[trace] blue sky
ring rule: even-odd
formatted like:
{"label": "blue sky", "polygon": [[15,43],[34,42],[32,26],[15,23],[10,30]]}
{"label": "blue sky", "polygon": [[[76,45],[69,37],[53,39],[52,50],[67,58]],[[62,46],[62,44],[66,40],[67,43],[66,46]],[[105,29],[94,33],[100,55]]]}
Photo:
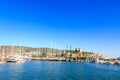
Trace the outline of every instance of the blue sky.
{"label": "blue sky", "polygon": [[83,50],[88,51],[101,52],[105,55],[108,55],[112,57],[115,56],[120,56],[120,42],[119,44],[120,38],[120,27],[120,1],[118,0],[0,0],[0,45],[19,45],[35,47],[51,47],[65,49],[67,45],[71,45],[73,49],[77,47],[83,48]]}

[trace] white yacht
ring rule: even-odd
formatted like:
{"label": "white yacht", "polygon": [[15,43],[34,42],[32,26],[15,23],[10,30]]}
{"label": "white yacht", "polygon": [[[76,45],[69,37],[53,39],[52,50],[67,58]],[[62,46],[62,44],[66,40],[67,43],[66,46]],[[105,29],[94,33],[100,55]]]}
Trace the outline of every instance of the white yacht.
{"label": "white yacht", "polygon": [[101,60],[97,58],[95,61],[95,63],[100,64],[105,64],[107,62],[103,60]]}

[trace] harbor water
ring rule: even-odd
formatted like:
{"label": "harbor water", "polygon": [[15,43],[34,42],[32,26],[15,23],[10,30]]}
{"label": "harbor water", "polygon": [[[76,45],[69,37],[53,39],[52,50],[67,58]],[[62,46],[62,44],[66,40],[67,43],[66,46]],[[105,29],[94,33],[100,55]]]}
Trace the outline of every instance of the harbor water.
{"label": "harbor water", "polygon": [[80,62],[65,62],[49,61],[34,61],[30,60],[32,61],[27,61],[23,63],[8,63],[0,64],[0,80],[119,80],[120,78],[120,66],[116,65],[99,64],[92,63]]}

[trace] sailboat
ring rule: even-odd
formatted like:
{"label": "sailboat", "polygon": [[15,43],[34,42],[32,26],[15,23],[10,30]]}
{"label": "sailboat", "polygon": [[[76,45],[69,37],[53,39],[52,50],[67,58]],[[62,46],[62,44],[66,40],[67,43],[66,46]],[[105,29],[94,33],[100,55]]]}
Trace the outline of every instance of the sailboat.
{"label": "sailboat", "polygon": [[20,55],[16,57],[16,62],[18,63],[25,62],[25,59],[23,58],[22,47],[20,45],[19,52],[20,50]]}
{"label": "sailboat", "polygon": [[2,50],[2,46],[0,46],[0,47],[2,54],[2,58],[0,60],[0,64],[6,63],[5,62],[5,58],[4,55],[5,57],[4,50],[4,45]]}

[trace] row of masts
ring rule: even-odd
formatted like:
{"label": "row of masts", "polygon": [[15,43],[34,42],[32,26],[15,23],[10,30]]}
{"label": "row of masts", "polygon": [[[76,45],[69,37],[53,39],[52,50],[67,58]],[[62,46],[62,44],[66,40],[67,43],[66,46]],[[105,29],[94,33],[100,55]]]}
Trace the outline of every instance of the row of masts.
{"label": "row of masts", "polygon": [[38,57],[41,57],[39,55],[43,54],[43,55],[48,53],[49,54],[52,56],[56,54],[58,54],[62,53],[62,50],[58,49],[48,48],[30,48],[33,49],[38,49],[36,50],[31,51],[33,50],[29,51],[28,52],[26,47],[18,46],[0,46],[0,58],[5,59],[7,59],[11,57],[15,57],[15,55],[19,55],[22,56],[27,53],[33,53],[38,54]]}
{"label": "row of masts", "polygon": [[7,59],[11,57],[15,57],[15,55],[19,55],[17,54],[22,55],[22,49],[23,49],[20,45],[19,47],[17,46],[0,46],[0,53],[1,57],[0,58],[2,58]]}

